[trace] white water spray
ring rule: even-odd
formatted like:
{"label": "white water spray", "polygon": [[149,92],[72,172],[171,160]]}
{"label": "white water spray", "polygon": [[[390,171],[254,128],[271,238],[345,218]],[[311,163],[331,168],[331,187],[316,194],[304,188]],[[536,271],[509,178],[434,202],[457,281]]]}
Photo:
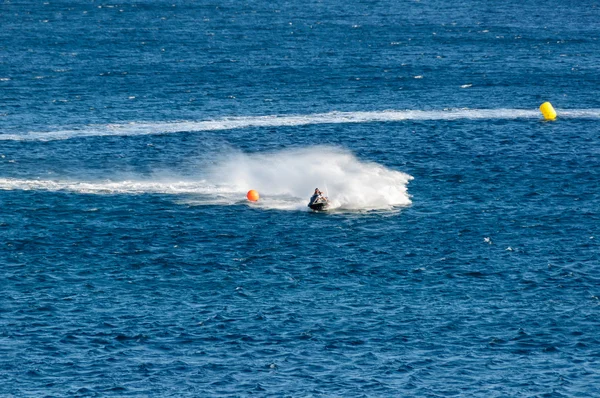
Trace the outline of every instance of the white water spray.
{"label": "white water spray", "polygon": [[413,178],[405,173],[389,169],[376,163],[362,162],[349,152],[341,149],[329,147],[313,147],[289,150],[266,154],[239,154],[226,158],[213,169],[211,179],[220,181],[226,185],[242,192],[255,188],[263,196],[281,198],[289,198],[295,202],[297,206],[305,207],[308,199],[316,187],[325,182],[335,195],[330,197],[334,208],[349,209],[381,209],[411,204],[406,185]]}
{"label": "white water spray", "polygon": [[119,181],[78,181],[0,178],[0,190],[27,190],[68,191],[86,194],[167,194],[180,196],[179,201],[194,205],[247,203],[244,196],[249,189],[256,189],[262,197],[256,206],[269,209],[306,210],[309,197],[315,188],[325,182],[330,190],[330,199],[335,209],[346,210],[388,209],[411,204],[406,185],[413,178],[407,174],[387,168],[377,163],[361,161],[348,151],[337,148],[321,146],[255,154],[231,153],[221,155],[211,169],[199,171],[198,179],[161,178]]}

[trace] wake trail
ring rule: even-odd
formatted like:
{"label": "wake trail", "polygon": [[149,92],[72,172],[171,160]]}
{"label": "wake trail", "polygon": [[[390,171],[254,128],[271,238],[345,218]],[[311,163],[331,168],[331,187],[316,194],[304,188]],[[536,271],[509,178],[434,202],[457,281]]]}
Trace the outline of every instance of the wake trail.
{"label": "wake trail", "polygon": [[0,190],[50,191],[54,192],[59,191],[68,191],[87,194],[130,194],[151,193],[174,194],[216,194],[221,193],[219,189],[213,186],[206,185],[204,181],[136,181],[132,180],[120,181],[101,181],[97,182],[87,181],[57,180],[30,179],[0,178]]}
{"label": "wake trail", "polygon": [[114,181],[110,180],[94,181],[0,178],[0,190],[68,192],[83,194],[162,194],[179,196],[177,201],[193,205],[226,205],[246,203],[245,197],[248,190],[256,189],[262,198],[254,206],[267,209],[292,210],[307,210],[308,199],[316,187],[325,183],[331,194],[332,207],[342,210],[364,210],[389,209],[411,205],[411,200],[406,187],[413,177],[405,173],[388,168],[380,164],[360,160],[349,151],[334,147],[320,146],[270,152],[249,154],[237,152],[220,154],[213,165],[204,170],[199,170],[195,178],[142,178],[135,180]]}
{"label": "wake trail", "polygon": [[[538,110],[513,109],[449,109],[428,111],[418,110],[393,110],[366,112],[335,112],[299,115],[280,115],[232,117],[203,121],[143,122],[135,122],[120,124],[95,125],[78,128],[41,132],[32,131],[24,133],[10,134],[0,133],[0,140],[11,141],[47,141],[89,137],[110,136],[132,136],[225,130],[259,127],[281,127],[326,124],[391,122],[413,120],[474,120],[487,119],[491,120],[508,119],[542,119]],[[575,109],[565,110],[557,109],[559,118],[572,119],[600,119],[600,109]]]}

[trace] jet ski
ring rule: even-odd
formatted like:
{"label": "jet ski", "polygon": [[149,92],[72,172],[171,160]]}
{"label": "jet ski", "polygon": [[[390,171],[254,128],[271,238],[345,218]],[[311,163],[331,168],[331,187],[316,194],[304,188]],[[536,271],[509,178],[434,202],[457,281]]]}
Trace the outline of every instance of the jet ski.
{"label": "jet ski", "polygon": [[318,196],[316,197],[312,196],[310,201],[308,205],[309,208],[315,211],[324,211],[328,209],[329,207],[329,202],[327,198],[322,196]]}

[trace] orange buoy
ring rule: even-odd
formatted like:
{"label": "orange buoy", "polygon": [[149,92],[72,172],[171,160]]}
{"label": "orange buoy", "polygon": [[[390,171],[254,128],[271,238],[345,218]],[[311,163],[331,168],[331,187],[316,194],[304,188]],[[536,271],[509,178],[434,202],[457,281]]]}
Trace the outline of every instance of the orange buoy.
{"label": "orange buoy", "polygon": [[257,191],[255,190],[249,190],[247,194],[247,199],[250,201],[254,202],[258,201],[259,197],[259,195]]}

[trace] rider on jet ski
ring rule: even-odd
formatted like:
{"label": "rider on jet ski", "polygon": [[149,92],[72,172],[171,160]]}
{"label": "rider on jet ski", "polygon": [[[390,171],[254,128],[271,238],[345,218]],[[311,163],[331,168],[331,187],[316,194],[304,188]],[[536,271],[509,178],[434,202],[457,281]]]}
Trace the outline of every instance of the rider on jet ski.
{"label": "rider on jet ski", "polygon": [[322,197],[322,192],[317,188],[316,188],[313,195],[312,196],[308,205],[309,208],[316,211],[323,211],[328,209],[329,205],[328,198],[323,196]]}
{"label": "rider on jet ski", "polygon": [[316,202],[316,201],[320,199],[324,199],[323,195],[322,197],[322,192],[317,188],[315,188],[314,194],[311,196],[310,201],[309,203],[312,204]]}

